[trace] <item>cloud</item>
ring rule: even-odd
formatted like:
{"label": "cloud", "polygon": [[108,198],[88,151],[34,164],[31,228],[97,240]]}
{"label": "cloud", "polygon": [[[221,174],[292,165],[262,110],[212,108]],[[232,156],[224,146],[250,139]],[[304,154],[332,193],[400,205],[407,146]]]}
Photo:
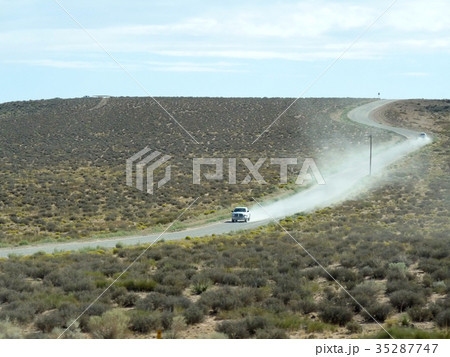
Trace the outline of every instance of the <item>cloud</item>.
{"label": "cloud", "polygon": [[10,60],[3,61],[3,63],[25,64],[26,65],[45,67],[49,67],[61,69],[99,69],[116,68],[117,66],[110,62],[100,62],[78,61],[66,60],[44,59],[33,59],[31,60],[18,60],[14,61]]}
{"label": "cloud", "polygon": [[[234,6],[216,5],[199,9],[196,16],[177,17],[175,21],[157,24],[142,23],[113,26],[99,19],[97,27],[87,29],[113,56],[139,68],[150,58],[157,59],[162,56],[170,62],[165,65],[153,65],[153,70],[168,71],[235,71],[240,69],[217,65],[221,60],[278,60],[301,61],[330,60],[337,58],[352,41],[387,8],[391,1],[372,1],[368,2],[319,0],[311,1],[266,3]],[[450,23],[447,19],[450,9],[450,2],[442,0],[419,1],[398,0],[389,12],[345,55],[344,59],[377,59],[405,52],[449,51],[450,45]],[[98,68],[105,63],[92,61],[92,57],[98,56],[104,52],[84,31],[73,24],[74,28],[65,28],[24,30],[14,29],[0,33],[0,49],[7,59],[16,61],[31,57],[35,59],[23,63],[59,68]],[[207,64],[193,63],[193,58],[216,58],[218,62]],[[71,55],[71,61],[59,59]],[[190,61],[175,61],[184,57]]]}

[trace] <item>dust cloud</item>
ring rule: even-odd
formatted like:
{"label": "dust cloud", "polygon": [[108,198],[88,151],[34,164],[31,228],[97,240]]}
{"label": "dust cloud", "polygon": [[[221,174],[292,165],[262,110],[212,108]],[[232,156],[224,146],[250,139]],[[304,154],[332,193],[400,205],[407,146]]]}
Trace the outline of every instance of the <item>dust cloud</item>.
{"label": "dust cloud", "polygon": [[[253,221],[257,221],[269,219],[278,219],[301,212],[309,212],[341,202],[348,198],[349,196],[369,188],[376,183],[376,180],[364,180],[369,174],[369,149],[366,153],[360,152],[348,157],[344,161],[333,167],[333,174],[324,177],[326,183],[323,185],[316,184],[302,191],[296,193],[291,196],[274,201],[254,205],[251,209]],[[388,166],[398,160],[428,144],[432,141],[429,137],[423,138],[416,137],[396,144],[374,148],[372,159],[372,177],[378,175]]]}

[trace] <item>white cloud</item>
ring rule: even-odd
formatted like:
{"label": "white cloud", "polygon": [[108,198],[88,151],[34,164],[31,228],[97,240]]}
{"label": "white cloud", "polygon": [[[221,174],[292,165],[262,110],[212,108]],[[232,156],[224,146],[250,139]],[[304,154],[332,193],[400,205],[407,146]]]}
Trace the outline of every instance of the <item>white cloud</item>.
{"label": "white cloud", "polygon": [[[297,61],[329,60],[337,58],[352,41],[387,8],[391,1],[372,1],[364,2],[319,0],[294,3],[276,3],[250,7],[243,5],[238,7],[206,9],[194,17],[186,17],[167,24],[136,24],[117,26],[102,25],[100,18],[98,28],[87,29],[113,56],[138,68],[154,56],[201,58],[256,60],[279,59]],[[450,2],[442,0],[419,1],[398,0],[392,9],[345,55],[344,59],[373,59],[400,53],[411,52],[442,51],[449,52],[450,38],[447,34],[450,29],[450,23],[447,19],[450,9]],[[13,30],[0,33],[0,48],[6,59],[18,61],[24,58],[33,58],[23,63],[63,68],[96,68],[101,65],[91,59],[104,51],[82,30],[73,24],[74,28],[22,30]],[[158,70],[187,71],[224,71],[237,70],[212,63],[208,64],[196,63],[189,61],[153,66]],[[59,60],[71,55],[72,61]]]}
{"label": "white cloud", "polygon": [[413,32],[433,34],[434,33],[450,30],[450,23],[449,19],[450,9],[450,2],[447,0],[429,0],[425,1],[419,0],[402,0],[397,2],[393,8],[386,15],[385,24],[395,30],[408,33]]}

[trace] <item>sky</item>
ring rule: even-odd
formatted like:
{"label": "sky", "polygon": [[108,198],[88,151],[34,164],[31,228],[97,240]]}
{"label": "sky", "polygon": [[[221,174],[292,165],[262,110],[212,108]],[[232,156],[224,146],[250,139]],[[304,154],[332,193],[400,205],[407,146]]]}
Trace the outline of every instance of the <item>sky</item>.
{"label": "sky", "polygon": [[0,0],[0,103],[20,100],[79,97],[100,95],[121,96],[197,96],[220,97],[377,97],[394,99],[415,98],[449,98],[450,68],[450,0],[364,0],[309,0],[305,1],[273,0],[146,0],[36,0]]}

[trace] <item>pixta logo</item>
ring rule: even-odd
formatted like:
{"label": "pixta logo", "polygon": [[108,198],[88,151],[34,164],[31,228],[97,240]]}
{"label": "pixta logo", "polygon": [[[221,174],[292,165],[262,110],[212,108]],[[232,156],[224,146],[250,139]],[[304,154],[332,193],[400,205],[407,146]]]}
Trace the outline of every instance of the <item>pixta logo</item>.
{"label": "pixta logo", "polygon": [[[315,180],[317,184],[324,185],[325,181],[320,172],[315,162],[312,158],[306,158],[303,162],[300,169],[298,158],[259,158],[254,164],[249,158],[244,158],[238,159],[245,165],[246,171],[246,177],[242,180],[237,181],[237,158],[193,158],[192,165],[192,182],[195,186],[201,184],[202,179],[208,181],[227,181],[228,184],[233,185],[239,184],[246,185],[255,180],[259,184],[268,184],[263,176],[259,171],[264,164],[274,165],[279,167],[279,184],[286,184],[288,181],[288,167],[291,166],[292,172],[296,171],[295,167],[299,168],[295,184],[300,185],[304,185]],[[163,155],[158,151],[151,151],[151,148],[146,147],[126,160],[126,185],[133,186],[144,192],[144,186],[147,193],[154,194],[154,171],[165,164],[165,176],[157,182],[157,188],[161,187],[171,180],[171,166],[166,164],[172,157],[168,155]],[[133,174],[135,170],[135,183],[133,183]],[[225,175],[224,165],[228,169]]]}
{"label": "pixta logo", "polygon": [[[145,147],[145,148],[132,156],[126,160],[126,184],[129,186],[133,186],[133,168],[135,164],[135,175],[135,187],[144,192],[144,183],[146,183],[146,192],[150,194],[154,194],[154,171],[171,159],[171,156],[167,155],[159,156],[163,155],[158,151],[151,152],[151,148]],[[166,164],[164,178],[163,178],[157,182],[157,188],[161,187],[171,180],[171,166]],[[144,174],[144,169],[146,168],[146,174]]]}

